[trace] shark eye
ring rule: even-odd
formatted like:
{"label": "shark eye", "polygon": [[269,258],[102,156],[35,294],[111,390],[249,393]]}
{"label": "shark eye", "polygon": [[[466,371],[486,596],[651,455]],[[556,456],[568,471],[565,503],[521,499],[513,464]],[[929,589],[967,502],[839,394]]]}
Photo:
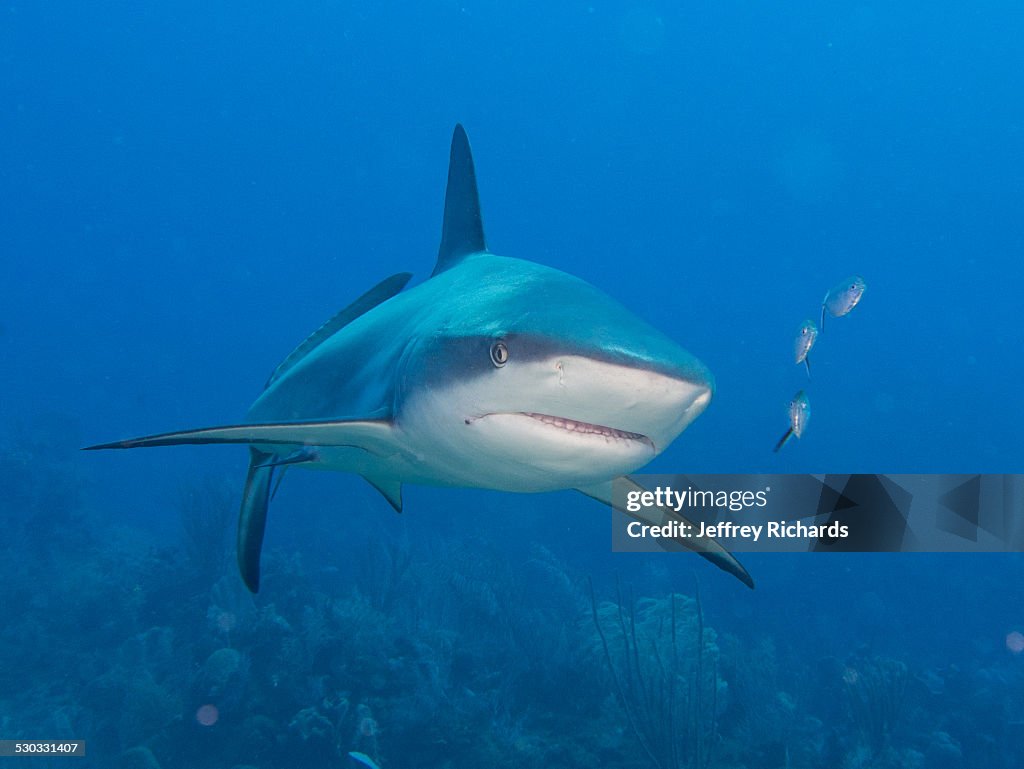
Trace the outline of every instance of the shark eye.
{"label": "shark eye", "polygon": [[495,342],[490,349],[490,358],[495,367],[502,367],[509,361],[509,352],[505,343],[501,342]]}

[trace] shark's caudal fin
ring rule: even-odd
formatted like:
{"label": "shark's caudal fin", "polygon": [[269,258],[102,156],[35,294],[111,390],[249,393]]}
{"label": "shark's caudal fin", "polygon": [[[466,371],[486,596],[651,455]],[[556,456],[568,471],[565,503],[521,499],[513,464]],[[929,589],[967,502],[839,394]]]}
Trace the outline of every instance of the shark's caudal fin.
{"label": "shark's caudal fin", "polygon": [[254,593],[259,591],[260,571],[260,559],[265,530],[271,483],[275,466],[265,464],[271,459],[272,455],[251,447],[249,468],[243,495],[237,533],[237,560],[242,579],[250,591]]}
{"label": "shark's caudal fin", "polygon": [[[750,588],[754,588],[753,578],[734,556],[711,537],[686,537],[673,540],[684,547],[697,553],[721,569],[734,576]],[[655,525],[661,525],[663,520],[643,516],[627,509],[624,491],[646,491],[643,487],[627,476],[622,476],[614,480],[576,489],[581,493],[609,505],[618,511],[638,520]],[[679,520],[693,526],[685,517],[668,508],[659,508],[658,512],[663,518]],[[646,515],[651,515],[652,509],[646,508]]]}
{"label": "shark's caudal fin", "polygon": [[398,273],[385,279],[370,289],[330,319],[308,337],[287,356],[271,375],[265,385],[265,389],[269,387],[317,347],[342,328],[380,304],[401,292],[411,277],[411,273]]}
{"label": "shark's caudal fin", "polygon": [[467,135],[461,124],[456,124],[452,138],[441,243],[435,268],[432,275],[436,275],[458,264],[466,255],[486,250],[474,164]]}

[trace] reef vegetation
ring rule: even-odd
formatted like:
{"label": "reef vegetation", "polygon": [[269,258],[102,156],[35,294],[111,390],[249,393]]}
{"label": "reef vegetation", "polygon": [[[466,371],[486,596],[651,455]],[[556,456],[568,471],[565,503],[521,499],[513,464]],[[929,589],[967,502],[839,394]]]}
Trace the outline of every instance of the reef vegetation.
{"label": "reef vegetation", "polygon": [[86,738],[89,754],[80,765],[139,769],[357,766],[353,753],[386,769],[621,767],[625,769],[760,769],[1017,767],[1024,672],[1013,655],[938,669],[876,653],[860,642],[812,658],[788,650],[789,639],[716,630],[695,583],[658,593],[602,574],[594,578],[541,545],[532,545],[525,559],[510,555],[499,542],[449,534],[415,544],[382,528],[358,533],[340,569],[317,562],[300,548],[272,547],[266,555],[264,589],[253,597],[234,573],[230,541],[236,502],[218,480],[203,480],[166,503],[179,517],[179,539],[162,546],[133,529],[91,515],[82,506],[84,482],[73,457],[25,440],[8,444],[0,454],[6,505],[2,576],[6,620],[0,630],[0,730],[5,738]]}

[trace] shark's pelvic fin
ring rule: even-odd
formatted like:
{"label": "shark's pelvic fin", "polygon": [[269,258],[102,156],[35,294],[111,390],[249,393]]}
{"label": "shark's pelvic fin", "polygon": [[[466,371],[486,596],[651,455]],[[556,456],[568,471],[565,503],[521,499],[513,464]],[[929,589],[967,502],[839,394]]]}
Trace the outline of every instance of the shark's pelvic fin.
{"label": "shark's pelvic fin", "polygon": [[370,452],[383,454],[391,451],[392,427],[390,419],[381,413],[362,418],[316,421],[229,425],[158,434],[88,447],[84,450],[123,449],[190,444],[248,444],[258,446],[286,445],[359,448]]}
{"label": "shark's pelvic fin", "polygon": [[237,561],[243,581],[251,592],[257,593],[259,589],[260,573],[260,559],[265,530],[271,483],[274,469],[272,465],[265,464],[274,456],[251,447],[249,468],[243,494],[237,534]]}
{"label": "shark's pelvic fin", "polygon": [[[660,525],[666,520],[673,519],[695,526],[683,516],[668,508],[656,508],[657,516],[649,517],[628,510],[624,491],[647,491],[642,486],[627,476],[622,476],[613,480],[577,489],[581,493],[611,506],[616,510],[645,523]],[[711,537],[687,537],[673,539],[680,545],[699,554],[721,569],[734,576],[750,588],[754,588],[753,578],[734,556]],[[651,516],[655,509],[643,508],[647,516]],[[612,493],[615,486],[618,493]],[[693,531],[699,530],[694,526]]]}
{"label": "shark's pelvic fin", "polygon": [[474,165],[468,138],[462,124],[457,124],[454,130],[451,146],[442,235],[436,266],[432,274],[436,275],[458,264],[466,255],[486,250]]}
{"label": "shark's pelvic fin", "polygon": [[383,280],[339,312],[315,331],[293,350],[281,363],[270,376],[264,387],[268,388],[320,344],[354,320],[402,291],[411,277],[411,273],[398,273]]}
{"label": "shark's pelvic fin", "polygon": [[363,476],[367,482],[380,492],[393,508],[397,512],[401,513],[403,508],[402,491],[402,485],[400,481],[394,479],[383,477],[375,477],[371,475],[365,474]]}

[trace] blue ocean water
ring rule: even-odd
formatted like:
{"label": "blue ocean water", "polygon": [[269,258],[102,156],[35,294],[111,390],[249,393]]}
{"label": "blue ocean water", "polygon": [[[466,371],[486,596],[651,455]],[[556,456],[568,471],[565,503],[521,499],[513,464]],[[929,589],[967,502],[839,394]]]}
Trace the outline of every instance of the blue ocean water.
{"label": "blue ocean water", "polygon": [[[89,765],[132,767],[352,767],[356,750],[385,767],[1016,767],[1024,764],[1024,669],[1020,555],[751,555],[742,559],[759,583],[753,592],[693,556],[610,554],[607,511],[571,491],[534,496],[410,487],[401,518],[358,477],[292,472],[270,512],[265,591],[250,599],[235,573],[230,537],[247,458],[241,448],[196,447],[81,455],[87,443],[240,419],[279,360],[313,329],[383,276],[408,269],[425,280],[437,253],[450,132],[461,121],[473,141],[488,243],[494,251],[545,263],[593,282],[701,358],[717,377],[715,402],[649,469],[660,472],[1021,472],[1023,326],[1017,313],[1024,274],[1024,13],[1016,3],[598,3],[37,3],[14,0],[0,4],[0,205],[2,397],[0,457],[5,517],[0,655],[0,738],[85,738]],[[793,333],[835,282],[863,274],[869,290],[850,316],[830,320],[813,356],[814,380],[791,362]],[[814,414],[806,435],[773,455],[792,393],[806,386]],[[697,583],[706,642],[685,647],[673,670],[663,628],[696,618]]]}

